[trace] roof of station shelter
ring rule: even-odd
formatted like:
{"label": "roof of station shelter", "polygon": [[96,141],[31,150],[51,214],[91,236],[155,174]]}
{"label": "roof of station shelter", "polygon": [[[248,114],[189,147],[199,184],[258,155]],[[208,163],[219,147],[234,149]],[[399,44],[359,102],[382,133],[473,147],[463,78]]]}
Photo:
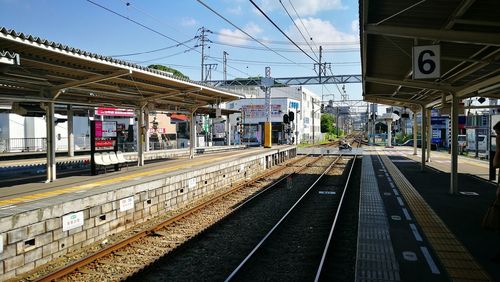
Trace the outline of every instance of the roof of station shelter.
{"label": "roof of station shelter", "polygon": [[[421,1],[407,0],[359,0],[361,49],[364,99],[373,102],[395,105],[423,105],[428,107],[446,103],[446,98],[451,99],[450,93],[455,93],[460,99],[476,96],[500,98],[500,15],[500,0],[448,0],[444,1],[426,0]],[[413,80],[412,61],[413,46],[425,46],[427,45],[440,45],[440,78]]]}
{"label": "roof of station shelter", "polygon": [[147,105],[149,109],[176,111],[191,111],[203,106],[239,99],[241,95],[217,88],[174,76],[172,74],[89,52],[4,28],[0,28],[0,87],[0,100],[8,100],[16,102],[54,102],[64,104],[134,108]]}

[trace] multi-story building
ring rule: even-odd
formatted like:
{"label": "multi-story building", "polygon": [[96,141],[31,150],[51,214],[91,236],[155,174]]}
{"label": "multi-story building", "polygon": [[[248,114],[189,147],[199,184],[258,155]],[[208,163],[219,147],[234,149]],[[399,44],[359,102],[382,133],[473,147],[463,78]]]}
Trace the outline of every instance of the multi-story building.
{"label": "multi-story building", "polygon": [[[290,143],[311,142],[314,138],[317,142],[321,137],[320,129],[321,103],[319,96],[307,89],[301,86],[293,87],[277,87],[271,88],[271,117],[273,137],[273,143]],[[231,119],[233,142],[237,144],[240,143],[244,144],[259,145],[263,143],[263,124],[266,120],[264,105],[265,105],[264,92],[258,87],[248,87],[246,98],[229,103],[225,106],[229,109],[241,110],[241,115],[232,115]],[[294,117],[293,121],[288,124],[283,123],[284,114],[289,115],[291,112]]]}

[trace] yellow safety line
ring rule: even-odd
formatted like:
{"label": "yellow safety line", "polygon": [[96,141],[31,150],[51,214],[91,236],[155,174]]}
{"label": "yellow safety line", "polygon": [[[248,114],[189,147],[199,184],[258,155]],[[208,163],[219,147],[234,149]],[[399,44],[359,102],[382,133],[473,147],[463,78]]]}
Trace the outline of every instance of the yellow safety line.
{"label": "yellow safety line", "polygon": [[492,281],[489,276],[476,261],[468,251],[447,227],[445,224],[427,203],[401,172],[385,154],[383,155],[378,152],[384,164],[401,193],[407,202],[419,225],[422,229],[430,244],[433,249],[452,280],[457,281],[461,280],[466,281]]}
{"label": "yellow safety line", "polygon": [[24,202],[36,200],[62,194],[80,190],[85,190],[99,186],[104,185],[112,184],[133,179],[138,177],[149,176],[168,172],[187,167],[209,163],[229,158],[233,158],[242,155],[248,154],[251,152],[245,152],[227,156],[228,155],[214,158],[209,158],[205,160],[190,160],[179,165],[165,167],[151,170],[147,170],[113,178],[76,186],[50,191],[27,195],[19,197],[2,200],[0,200],[0,206],[4,206],[8,205],[17,204]]}

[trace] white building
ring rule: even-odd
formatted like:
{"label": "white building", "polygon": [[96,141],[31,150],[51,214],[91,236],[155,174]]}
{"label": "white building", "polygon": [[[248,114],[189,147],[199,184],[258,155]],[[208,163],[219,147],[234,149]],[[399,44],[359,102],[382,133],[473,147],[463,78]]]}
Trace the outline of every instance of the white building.
{"label": "white building", "polygon": [[[317,141],[321,139],[320,126],[320,106],[321,102],[319,96],[307,89],[301,86],[296,86],[292,87],[275,87],[271,89],[271,121],[273,125],[273,143],[290,143],[293,136],[294,143],[307,142],[312,142],[313,138]],[[264,96],[264,92],[258,87],[252,87],[247,93],[246,98],[229,103],[225,106],[229,109],[241,110],[243,117],[236,115],[231,116],[232,133],[234,143],[247,143],[255,145],[263,143],[262,136],[263,124],[266,120],[264,108],[265,101]],[[289,126],[283,126],[283,116],[288,113],[293,112],[294,120]],[[243,136],[240,136],[237,123],[245,124],[243,131]]]}

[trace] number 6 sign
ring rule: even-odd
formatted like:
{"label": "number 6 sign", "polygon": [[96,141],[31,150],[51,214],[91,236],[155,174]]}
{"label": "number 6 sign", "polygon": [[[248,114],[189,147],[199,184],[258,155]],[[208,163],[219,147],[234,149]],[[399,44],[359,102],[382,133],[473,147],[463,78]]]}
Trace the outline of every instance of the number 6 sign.
{"label": "number 6 sign", "polygon": [[413,46],[413,79],[440,78],[440,45],[431,45],[427,46]]}

